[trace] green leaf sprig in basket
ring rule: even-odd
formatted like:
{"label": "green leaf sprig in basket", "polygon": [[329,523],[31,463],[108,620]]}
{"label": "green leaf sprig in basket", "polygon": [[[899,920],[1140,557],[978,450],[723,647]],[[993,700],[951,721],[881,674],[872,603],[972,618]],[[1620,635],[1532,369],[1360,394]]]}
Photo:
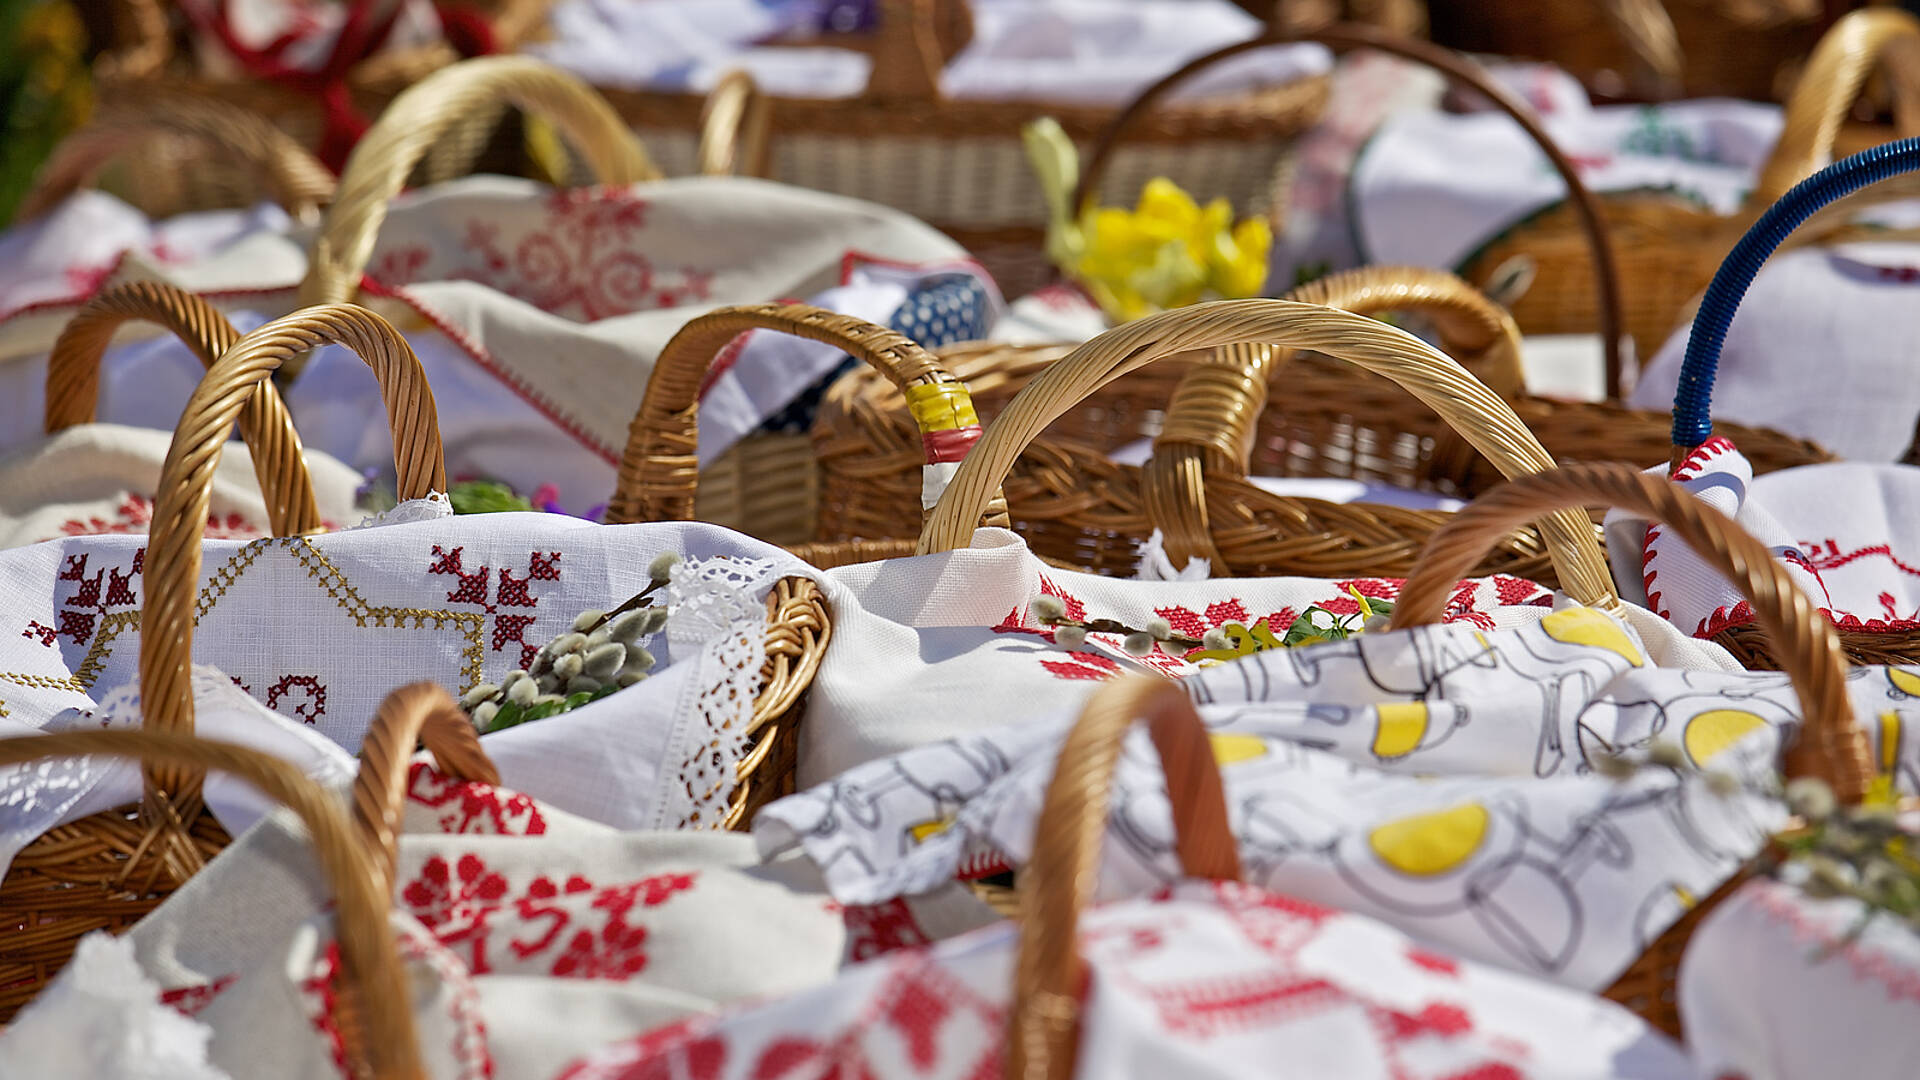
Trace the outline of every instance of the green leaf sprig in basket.
{"label": "green leaf sprig in basket", "polygon": [[655,664],[654,655],[641,645],[641,639],[660,633],[667,621],[667,609],[646,601],[669,582],[672,568],[680,562],[678,554],[666,553],[656,558],[649,567],[650,585],[612,611],[586,610],[574,619],[569,630],[540,647],[528,667],[509,672],[499,684],[481,682],[466,691],[459,702],[482,735],[557,715],[609,696],[644,680]]}

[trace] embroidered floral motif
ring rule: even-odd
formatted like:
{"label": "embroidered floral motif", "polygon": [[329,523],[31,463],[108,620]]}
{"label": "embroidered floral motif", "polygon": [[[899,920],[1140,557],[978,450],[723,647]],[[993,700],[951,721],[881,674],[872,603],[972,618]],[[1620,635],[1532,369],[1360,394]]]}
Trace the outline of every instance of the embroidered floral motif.
{"label": "embroidered floral motif", "polygon": [[488,784],[451,778],[423,762],[410,765],[408,798],[416,804],[441,811],[437,820],[442,831],[449,834],[494,834],[523,836],[544,835],[547,830],[547,822],[531,796],[507,792]]}
{"label": "embroidered floral motif", "polygon": [[61,601],[61,609],[57,613],[57,627],[52,627],[30,620],[22,635],[30,639],[37,638],[42,645],[53,648],[59,638],[64,637],[76,645],[84,645],[92,639],[102,618],[119,611],[136,608],[140,602],[133,589],[133,580],[143,572],[145,547],[136,551],[129,570],[107,567],[87,575],[90,557],[88,553],[69,555],[64,566],[57,576],[57,581],[74,583],[77,587]]}
{"label": "embroidered floral motif", "polygon": [[469,573],[463,566],[463,547],[456,547],[449,551],[435,544],[431,551],[436,560],[428,566],[428,574],[452,575],[460,584],[446,595],[448,602],[480,606],[492,620],[491,649],[499,653],[509,642],[521,646],[515,667],[526,668],[531,662],[539,646],[526,642],[524,634],[536,619],[536,615],[502,612],[501,608],[536,608],[539,600],[529,589],[533,581],[560,581],[560,552],[530,552],[526,574],[516,579],[507,567],[498,568],[496,589],[493,567],[483,566]]}
{"label": "embroidered floral motif", "polygon": [[[267,691],[265,703],[268,708],[297,718],[309,725],[315,725],[325,713],[327,690],[314,675],[290,674],[284,676]],[[282,708],[282,699],[288,699],[288,707]],[[242,685],[242,689],[251,693],[251,689]],[[241,685],[236,677],[236,685]]]}
{"label": "embroidered floral motif", "polygon": [[[578,188],[555,192],[546,202],[546,222],[513,242],[504,240],[496,222],[469,220],[461,243],[478,262],[448,273],[449,277],[480,282],[551,313],[586,322],[709,299],[713,273],[691,267],[659,268],[643,254],[635,235],[645,226],[647,202],[620,188]],[[410,260],[399,269],[410,278],[422,272],[421,264]]]}
{"label": "embroidered floral motif", "polygon": [[646,969],[648,928],[632,920],[638,910],[656,907],[696,886],[697,876],[691,873],[664,874],[603,888],[576,874],[559,883],[547,876],[534,877],[516,896],[505,875],[489,868],[478,856],[467,854],[451,865],[440,855],[427,859],[418,877],[401,889],[400,898],[443,945],[461,954],[474,975],[494,972],[496,956],[490,949],[494,932],[493,921],[504,913],[517,930],[504,941],[515,970],[540,969],[558,978],[626,980]]}
{"label": "embroidered floral motif", "polygon": [[847,931],[847,958],[855,962],[866,961],[893,951],[930,944],[931,939],[918,924],[905,899],[896,897],[877,904],[847,906],[841,912]]}
{"label": "embroidered floral motif", "polygon": [[[110,517],[92,516],[82,519],[70,519],[61,525],[61,536],[144,533],[149,530],[153,512],[153,499],[137,493],[128,493]],[[266,530],[237,513],[210,514],[204,535],[208,539],[253,539],[268,534]]]}

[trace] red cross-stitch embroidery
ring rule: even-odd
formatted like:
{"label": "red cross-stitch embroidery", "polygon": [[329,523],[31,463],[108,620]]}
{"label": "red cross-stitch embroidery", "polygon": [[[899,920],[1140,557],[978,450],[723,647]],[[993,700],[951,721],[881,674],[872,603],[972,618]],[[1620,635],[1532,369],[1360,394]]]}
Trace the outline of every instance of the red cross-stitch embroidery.
{"label": "red cross-stitch embroidery", "polygon": [[114,610],[135,607],[140,602],[133,590],[133,580],[142,573],[146,548],[136,550],[129,570],[109,567],[87,574],[90,557],[87,553],[68,555],[65,565],[57,575],[57,581],[76,584],[74,591],[63,599],[55,617],[58,625],[51,627],[30,619],[21,636],[39,640],[42,645],[53,648],[60,637],[68,638],[74,645],[85,645],[93,637],[100,618]]}
{"label": "red cross-stitch embroidery", "polygon": [[865,961],[900,949],[928,945],[932,940],[919,925],[905,899],[897,897],[876,904],[847,906],[840,910],[847,930],[847,956],[854,961]]}
{"label": "red cross-stitch embroidery", "polygon": [[484,565],[469,573],[463,566],[463,546],[447,550],[435,544],[431,550],[435,560],[428,566],[428,573],[454,576],[460,584],[446,595],[448,602],[474,605],[483,608],[492,621],[491,644],[492,651],[502,651],[509,642],[521,646],[518,666],[524,668],[530,664],[539,647],[525,641],[525,633],[535,620],[535,615],[500,611],[501,607],[534,609],[540,600],[529,589],[533,581],[560,581],[560,552],[530,552],[526,574],[516,579],[507,567],[499,567],[496,578],[493,568]]}
{"label": "red cross-stitch embroidery", "polygon": [[[327,688],[313,675],[290,674],[284,676],[268,690],[265,700],[267,708],[298,718],[309,725],[314,725],[325,712]],[[288,703],[284,709],[281,704],[284,698]],[[236,684],[248,689],[236,679]]]}
{"label": "red cross-stitch embroidery", "polygon": [[[95,515],[79,519],[69,519],[61,525],[61,535],[95,535],[145,533],[150,528],[153,510],[153,499],[136,493],[128,493],[109,518]],[[206,539],[252,539],[265,535],[266,531],[237,513],[209,514],[205,535]]]}
{"label": "red cross-stitch embroidery", "polygon": [[456,780],[443,774],[424,762],[410,765],[408,798],[413,802],[439,811],[438,822],[442,831],[451,834],[543,835],[547,830],[547,822],[530,796],[515,792],[507,792],[480,782]]}

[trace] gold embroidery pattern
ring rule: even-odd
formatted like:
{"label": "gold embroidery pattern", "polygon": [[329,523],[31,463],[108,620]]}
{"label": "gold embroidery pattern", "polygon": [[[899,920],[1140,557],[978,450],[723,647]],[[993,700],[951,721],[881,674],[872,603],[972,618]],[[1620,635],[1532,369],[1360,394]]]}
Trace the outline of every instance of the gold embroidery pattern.
{"label": "gold embroidery pattern", "polygon": [[[197,598],[194,621],[196,626],[255,562],[268,545],[282,546],[308,572],[308,576],[360,627],[387,627],[399,629],[444,629],[449,623],[463,633],[467,641],[462,651],[462,686],[478,683],[482,676],[484,614],[440,609],[384,607],[369,604],[320,550],[303,536],[258,539],[241,547],[229,560],[213,571]],[[8,679],[46,688],[90,691],[104,666],[115,638],[129,627],[137,627],[142,614],[136,610],[105,615],[86,655],[70,679],[62,681],[36,676],[0,675],[0,679]]]}

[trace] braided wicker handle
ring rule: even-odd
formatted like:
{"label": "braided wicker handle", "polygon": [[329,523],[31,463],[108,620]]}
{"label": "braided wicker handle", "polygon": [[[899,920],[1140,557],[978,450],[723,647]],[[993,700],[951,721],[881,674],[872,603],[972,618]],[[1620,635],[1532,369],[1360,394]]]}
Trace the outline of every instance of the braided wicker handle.
{"label": "braided wicker handle", "polygon": [[[198,386],[183,413],[161,472],[145,565],[146,602],[142,611],[139,671],[144,723],[149,730],[191,732],[194,712],[190,677],[192,636],[212,478],[234,420],[262,383],[289,357],[335,342],[353,349],[375,371],[386,403],[395,451],[400,499],[420,498],[446,487],[442,447],[432,395],[417,358],[400,334],[375,313],[357,307],[336,305],[307,309],[271,322],[244,336],[221,356]],[[149,787],[178,796],[198,789],[198,775],[166,769],[148,773]]]}
{"label": "braided wicker handle", "polygon": [[1671,482],[1616,463],[1570,466],[1521,478],[1489,491],[1461,511],[1429,539],[1418,567],[1406,581],[1391,617],[1392,629],[1440,622],[1450,590],[1500,536],[1546,512],[1593,505],[1618,507],[1664,524],[1750,600],[1758,622],[1773,643],[1799,697],[1804,724],[1784,763],[1788,774],[1819,776],[1849,803],[1859,801],[1875,773],[1866,737],[1855,722],[1846,692],[1846,664],[1834,625],[1796,585],[1768,549],[1732,520]]}
{"label": "braided wicker handle", "polygon": [[[1391,379],[1430,407],[1508,477],[1553,469],[1555,462],[1507,405],[1447,356],[1409,334],[1358,314],[1286,300],[1254,299],[1215,302],[1152,315],[1104,333],[1052,364],[1015,396],[961,466],[922,533],[918,548],[922,554],[949,550],[967,544],[973,522],[1031,440],[1051,422],[1104,385],[1161,357],[1249,342],[1311,349]],[[1597,603],[1614,598],[1609,569],[1587,518],[1568,511],[1548,519],[1540,527],[1564,589],[1582,602]]]}
{"label": "braided wicker handle", "polygon": [[349,156],[335,200],[325,217],[300,294],[306,304],[347,302],[354,297],[391,199],[399,194],[417,162],[440,137],[471,113],[501,100],[553,122],[568,138],[602,184],[624,185],[660,177],[637,140],[608,103],[581,81],[555,67],[524,56],[484,57],[450,65],[407,89],[393,100]]}
{"label": "braided wicker handle", "polygon": [[1576,168],[1541,124],[1532,108],[1473,62],[1445,48],[1364,25],[1340,24],[1286,35],[1270,30],[1262,37],[1230,45],[1194,59],[1150,86],[1114,118],[1095,142],[1084,166],[1070,206],[1087,207],[1097,196],[1099,181],[1127,130],[1172,91],[1203,70],[1243,53],[1286,43],[1313,42],[1340,53],[1361,47],[1380,50],[1438,71],[1454,83],[1476,91],[1513,119],[1541,150],[1565,184],[1592,251],[1605,358],[1608,397],[1615,400],[1621,392],[1625,366],[1619,350],[1625,323],[1617,268],[1598,200],[1583,182]]}
{"label": "braided wicker handle", "polygon": [[[937,486],[948,464],[961,460],[982,433],[965,385],[945,370],[939,360],[904,335],[861,319],[802,304],[765,304],[719,308],[688,321],[666,345],[655,363],[621,461],[617,485],[605,515],[609,523],[693,520],[698,470],[698,394],[713,361],[742,333],[762,328],[835,345],[879,371],[907,398],[923,437],[931,483]],[[996,486],[977,517],[983,524],[1006,525],[1006,505]]]}
{"label": "braided wicker handle", "polygon": [[1601,0],[1601,8],[1635,58],[1654,82],[1658,98],[1672,97],[1680,91],[1685,58],[1672,20],[1660,0]]}
{"label": "braided wicker handle", "polygon": [[1191,700],[1173,681],[1139,675],[1106,682],[1091,697],[1064,742],[1036,824],[1032,855],[1024,869],[1007,1076],[1016,1080],[1067,1080],[1074,1075],[1080,1001],[1085,989],[1085,963],[1078,950],[1078,914],[1090,904],[1098,878],[1102,838],[1107,828],[1111,780],[1126,736],[1136,719],[1144,719],[1165,773],[1174,822],[1176,852],[1186,878],[1240,881],[1240,865],[1219,771],[1206,730]]}
{"label": "braided wicker handle", "polygon": [[[1287,351],[1259,345],[1238,345],[1214,351],[1180,381],[1142,477],[1144,504],[1152,521],[1162,530],[1167,556],[1176,567],[1197,556],[1224,565],[1211,536],[1204,478],[1210,469],[1238,478],[1245,478],[1259,418],[1268,403],[1269,386]],[[1410,267],[1367,267],[1332,275],[1294,289],[1284,298],[1363,314],[1415,310],[1434,316],[1447,353],[1459,359],[1504,399],[1523,390],[1519,330],[1508,313],[1458,277],[1445,271]]]}
{"label": "braided wicker handle", "polygon": [[98,113],[86,126],[62,140],[36,174],[34,184],[21,203],[15,219],[22,222],[44,214],[86,184],[113,158],[151,139],[166,136],[194,137],[214,154],[252,166],[282,208],[298,220],[314,217],[333,195],[335,180],[330,171],[292,138],[257,114],[218,100],[183,96],[167,96],[141,105],[115,107]]}
{"label": "braided wicker handle", "polygon": [[941,98],[940,78],[948,59],[965,47],[973,36],[972,14],[967,0],[878,0],[880,19],[865,96],[874,99],[898,99],[929,104]]}
{"label": "braided wicker handle", "polygon": [[355,1072],[382,1080],[420,1080],[423,1076],[412,1018],[411,998],[388,922],[389,901],[384,878],[346,820],[335,796],[309,779],[293,764],[246,746],[196,738],[185,732],[146,730],[81,731],[0,739],[0,766],[22,765],[58,757],[96,756],[140,759],[178,771],[220,771],[244,780],[270,798],[292,809],[304,823],[335,897],[334,917],[340,950],[345,1004],[350,1001],[365,1023],[354,1028],[347,1049],[363,1068]]}
{"label": "braided wicker handle", "polygon": [[1897,130],[1902,137],[1920,135],[1920,19],[1895,7],[1877,7],[1850,12],[1837,21],[1819,40],[1787,102],[1782,132],[1743,208],[1748,218],[1759,215],[1797,183],[1833,161],[1834,145],[1851,109],[1876,67],[1884,69],[1893,88]]}
{"label": "braided wicker handle", "polygon": [[473,724],[444,689],[431,682],[420,682],[397,688],[383,699],[363,742],[352,798],[354,819],[377,870],[387,884],[383,892],[390,893],[411,762],[416,744],[424,743],[440,771],[458,780],[498,784],[499,774],[481,746]]}
{"label": "braided wicker handle", "polygon": [[[207,368],[242,336],[220,312],[195,295],[166,284],[139,281],[96,294],[73,315],[56,340],[49,359],[44,428],[48,435],[95,419],[102,357],[115,331],[129,319],[147,320],[166,328],[186,343]],[[301,441],[280,394],[270,384],[262,386],[246,403],[237,421],[243,439],[249,447],[273,532],[281,536],[298,535],[322,528]]]}
{"label": "braided wicker handle", "polygon": [[768,99],[748,72],[734,68],[724,74],[703,103],[701,119],[701,132],[697,150],[697,168],[700,175],[709,176],[741,175],[764,176],[767,168],[770,108]]}

